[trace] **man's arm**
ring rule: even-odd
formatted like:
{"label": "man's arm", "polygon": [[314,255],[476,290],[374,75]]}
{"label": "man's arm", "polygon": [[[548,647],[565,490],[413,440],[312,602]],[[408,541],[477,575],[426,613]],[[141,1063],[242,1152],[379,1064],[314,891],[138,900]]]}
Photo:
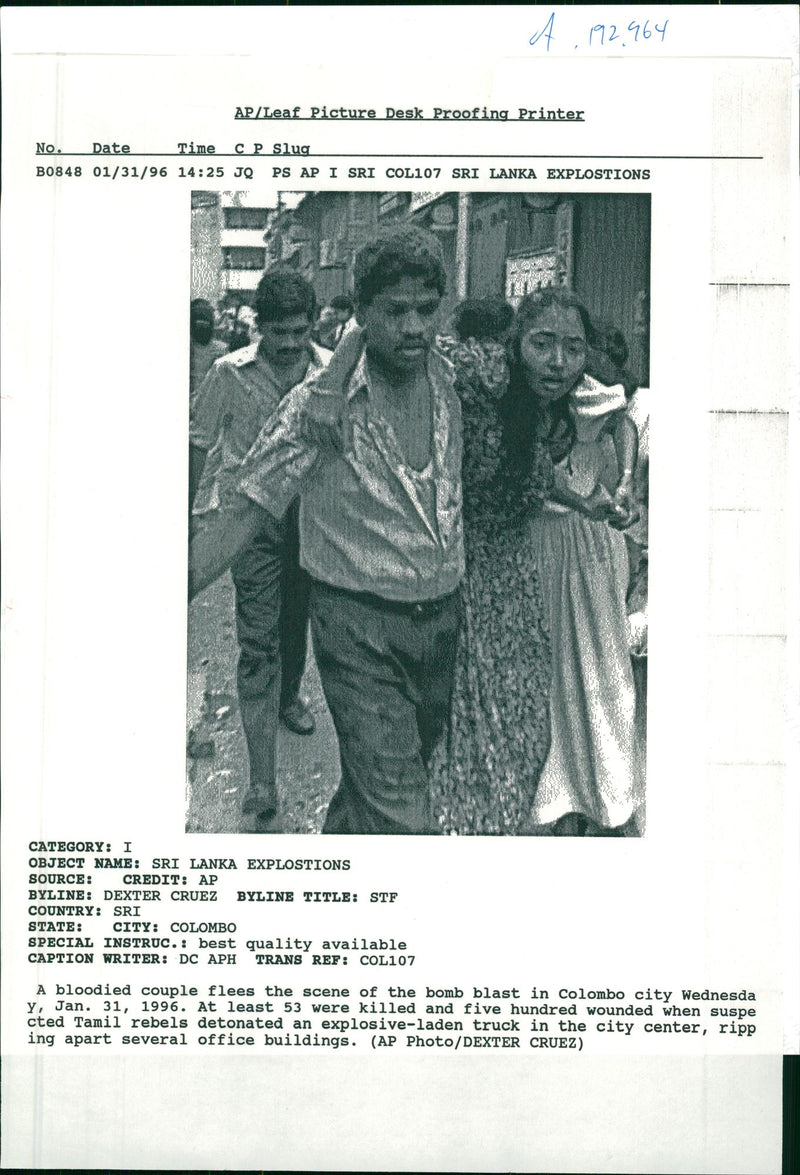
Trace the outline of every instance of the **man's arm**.
{"label": "man's arm", "polygon": [[189,449],[189,499],[188,504],[191,518],[192,508],[202,476],[208,451],[190,442]]}
{"label": "man's arm", "polygon": [[224,572],[249,541],[266,526],[274,525],[277,529],[290,504],[324,463],[324,456],[305,436],[302,428],[305,406],[311,394],[310,387],[304,383],[288,394],[262,428],[256,441],[236,472],[237,492],[225,496],[224,507],[194,517],[189,552],[189,591],[190,599]]}
{"label": "man's arm", "polygon": [[215,362],[190,396],[189,449],[189,514],[191,519],[192,508],[202,477],[207,454],[216,443],[222,428],[222,422],[231,397],[230,374]]}
{"label": "man's arm", "polygon": [[341,455],[349,446],[347,406],[347,386],[364,348],[363,331],[355,325],[344,336],[327,365],[311,382],[312,393],[309,397],[303,414],[302,431],[307,440],[321,452],[329,456]]}
{"label": "man's arm", "polygon": [[[190,601],[201,591],[226,571],[243,548],[269,523],[270,515],[253,501],[242,496],[240,508],[236,510],[216,511],[196,517],[189,547],[189,571],[188,592]],[[271,519],[277,528],[278,523]]]}

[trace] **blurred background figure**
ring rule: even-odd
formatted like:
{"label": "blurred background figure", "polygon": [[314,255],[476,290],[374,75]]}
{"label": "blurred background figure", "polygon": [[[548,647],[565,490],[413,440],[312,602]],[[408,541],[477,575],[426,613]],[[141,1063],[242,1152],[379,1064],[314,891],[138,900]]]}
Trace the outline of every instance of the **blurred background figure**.
{"label": "blurred background figure", "polygon": [[638,380],[626,366],[629,356],[629,347],[621,330],[610,323],[602,322],[594,326],[587,364],[587,373],[608,387],[621,382],[625,390],[626,399],[630,400],[638,386]]}
{"label": "blurred background figure", "polygon": [[492,341],[504,343],[514,316],[512,308],[501,298],[469,299],[461,303],[454,311],[452,322],[453,331],[461,343],[472,339],[478,342]]}
{"label": "blurred background figure", "polygon": [[[648,639],[649,505],[649,419],[650,397],[649,389],[640,387],[637,378],[628,368],[629,348],[623,332],[610,322],[598,322],[594,327],[587,362],[587,372],[606,386],[623,384],[627,404],[625,415],[635,428],[637,436],[636,455],[631,488],[632,524],[623,530],[628,555],[629,577],[627,596],[630,647],[636,698],[635,725],[642,763],[646,761],[646,726]],[[635,815],[636,828],[639,835],[644,834],[645,808],[643,799]]]}
{"label": "blurred background figure", "polygon": [[337,344],[339,331],[339,323],[334,308],[330,305],[325,305],[320,311],[312,333],[312,339],[320,346],[330,351],[334,350]]}
{"label": "blurred background figure", "polygon": [[351,298],[342,295],[332,298],[330,305],[335,313],[337,325],[336,340],[337,345],[344,336],[355,325],[354,310],[354,304]]}
{"label": "blurred background figure", "polygon": [[237,308],[230,321],[227,342],[227,347],[230,352],[234,352],[249,346],[253,341],[251,327],[251,322],[255,321],[255,316],[249,307],[242,306]]}
{"label": "blurred background figure", "polygon": [[257,319],[255,310],[249,306],[242,306],[239,311],[238,320],[240,329],[248,333],[248,339],[244,346],[251,345],[259,342],[261,337],[258,327]]}
{"label": "blurred background figure", "polygon": [[216,359],[220,358],[227,350],[225,343],[214,338],[215,316],[213,308],[209,302],[204,299],[194,299],[190,305],[190,394],[198,387]]}

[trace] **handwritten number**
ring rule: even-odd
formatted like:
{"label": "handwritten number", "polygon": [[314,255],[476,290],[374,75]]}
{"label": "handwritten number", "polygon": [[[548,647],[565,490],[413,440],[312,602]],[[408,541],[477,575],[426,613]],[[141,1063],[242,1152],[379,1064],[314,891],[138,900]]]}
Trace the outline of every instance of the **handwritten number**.
{"label": "handwritten number", "polygon": [[[619,33],[616,25],[596,24],[590,28],[588,35],[588,46],[592,47],[595,35],[599,36],[600,45],[604,47],[606,36],[606,26],[610,30],[608,38],[609,44],[619,39]],[[544,37],[547,53],[550,49],[550,44],[554,37],[554,27],[555,13],[551,12],[550,16],[543,28],[532,36],[528,42],[533,47]],[[648,18],[643,25],[635,21],[631,21],[627,27],[627,32],[633,34],[634,42],[638,43],[640,33],[643,40],[649,40],[654,35]],[[661,26],[654,22],[655,33],[659,35],[663,44],[669,20],[667,18]]]}
{"label": "handwritten number", "polygon": [[551,39],[554,39],[553,33],[554,23],[554,12],[553,12],[542,30],[534,34],[530,39],[529,45],[533,46],[544,36],[546,39],[546,51],[549,52]]}

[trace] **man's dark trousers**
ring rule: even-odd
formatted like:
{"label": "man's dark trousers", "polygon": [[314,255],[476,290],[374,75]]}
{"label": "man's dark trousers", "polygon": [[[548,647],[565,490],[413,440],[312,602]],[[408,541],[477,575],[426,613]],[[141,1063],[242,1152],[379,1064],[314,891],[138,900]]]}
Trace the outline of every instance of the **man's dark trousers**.
{"label": "man's dark trousers", "polygon": [[250,789],[264,798],[264,808],[277,807],[276,776],[276,749],[279,709],[293,700],[299,689],[306,661],[309,596],[309,579],[299,564],[298,508],[296,501],[281,522],[267,518],[261,530],[236,560],[232,568],[232,576],[236,591],[236,626],[240,655],[237,673],[237,685],[241,718],[247,742],[250,766]]}
{"label": "man's dark trousers", "polygon": [[341,783],[331,802],[323,829],[324,833],[395,834],[436,834],[431,811],[427,763],[449,715],[460,619],[458,592],[436,602],[400,604],[314,582],[311,593],[311,629],[322,685],[338,736],[341,764]]}

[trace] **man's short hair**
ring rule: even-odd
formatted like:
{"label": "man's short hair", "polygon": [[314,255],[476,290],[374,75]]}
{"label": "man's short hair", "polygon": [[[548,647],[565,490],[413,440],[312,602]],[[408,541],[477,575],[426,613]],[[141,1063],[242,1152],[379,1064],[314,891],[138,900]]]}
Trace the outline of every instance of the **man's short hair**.
{"label": "man's short hair", "polygon": [[367,306],[377,295],[406,277],[419,277],[442,297],[446,288],[446,277],[442,250],[439,241],[430,233],[415,226],[406,225],[384,232],[360,250],[355,259],[354,272],[354,287],[356,303]]}
{"label": "man's short hair", "polygon": [[317,300],[312,285],[298,274],[290,271],[270,270],[263,274],[256,290],[253,305],[258,323],[263,324],[281,321],[301,315],[306,316],[311,324],[316,320]]}
{"label": "man's short hair", "polygon": [[480,341],[499,340],[509,328],[514,318],[514,311],[502,298],[490,298],[481,299],[470,299],[463,302],[458,306],[454,314],[454,326],[460,340],[465,341],[470,338]]}
{"label": "man's short hair", "polygon": [[330,305],[334,310],[348,313],[348,315],[352,315],[354,310],[354,304],[351,298],[343,295],[334,297],[330,302]]}

